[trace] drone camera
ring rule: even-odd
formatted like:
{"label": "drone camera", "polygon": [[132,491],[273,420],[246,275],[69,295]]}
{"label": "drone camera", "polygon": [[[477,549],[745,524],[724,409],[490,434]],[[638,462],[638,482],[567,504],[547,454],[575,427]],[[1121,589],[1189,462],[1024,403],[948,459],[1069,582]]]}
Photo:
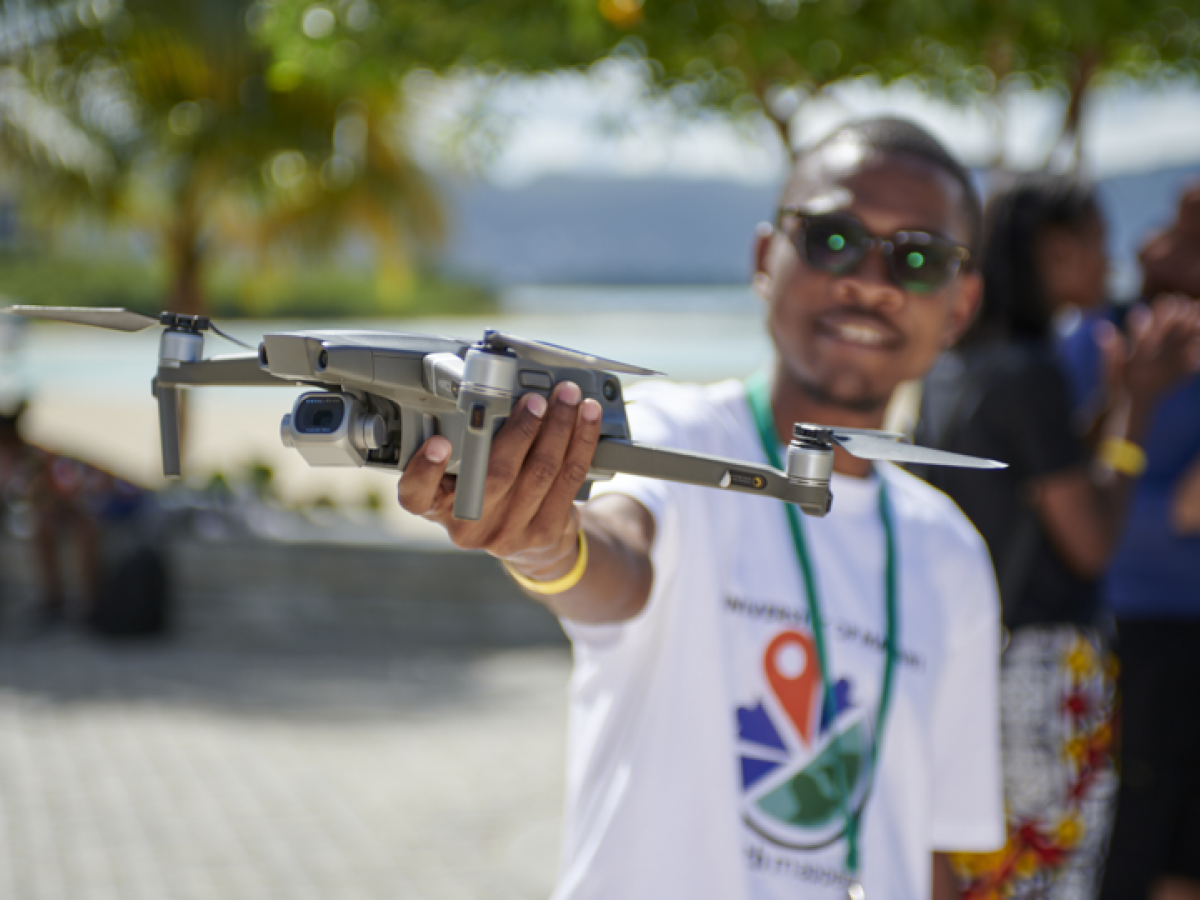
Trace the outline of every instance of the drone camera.
{"label": "drone camera", "polygon": [[284,445],[297,450],[311,466],[364,466],[371,453],[386,448],[390,433],[384,417],[366,409],[358,399],[348,394],[319,392],[305,394],[298,398],[291,414],[284,416],[281,425],[281,438]]}

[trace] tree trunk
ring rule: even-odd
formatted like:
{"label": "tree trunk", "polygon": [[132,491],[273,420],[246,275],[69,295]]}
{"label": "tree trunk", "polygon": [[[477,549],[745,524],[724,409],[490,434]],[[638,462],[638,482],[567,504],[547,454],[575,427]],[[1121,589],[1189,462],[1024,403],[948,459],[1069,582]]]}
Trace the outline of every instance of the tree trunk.
{"label": "tree trunk", "polygon": [[205,261],[201,235],[201,227],[198,195],[200,188],[196,172],[192,170],[175,193],[175,209],[173,219],[166,225],[165,248],[170,274],[170,291],[168,299],[168,310],[189,315],[205,314],[206,306],[202,293],[202,272]]}
{"label": "tree trunk", "polygon": [[772,124],[788,157],[790,169],[796,158],[796,150],[791,141],[790,132],[790,124],[797,110],[792,110],[790,114],[781,116],[775,107],[769,101],[768,95],[774,83],[771,79],[761,77],[752,80],[754,94],[758,100],[761,108],[768,121]]}
{"label": "tree trunk", "polygon": [[1088,88],[1099,67],[1100,57],[1095,50],[1087,50],[1080,54],[1075,76],[1070,85],[1070,94],[1061,133],[1047,156],[1043,168],[1048,171],[1055,171],[1071,175],[1078,175],[1082,165],[1081,123],[1084,104]]}
{"label": "tree trunk", "polygon": [[769,120],[774,125],[790,161],[794,162],[796,158],[796,150],[791,141],[790,136],[790,118],[786,119],[778,118],[767,106],[764,101],[763,106]]}
{"label": "tree trunk", "polygon": [[169,238],[168,256],[171,283],[168,303],[169,311],[190,315],[204,314],[206,308],[201,289],[201,277],[204,260],[195,230],[190,223],[180,222],[172,230]]}
{"label": "tree trunk", "polygon": [[[202,275],[205,258],[199,235],[199,227],[192,204],[186,196],[179,203],[177,216],[168,228],[165,247],[170,273],[170,287],[167,306],[168,311],[188,315],[202,315],[207,312],[202,292]],[[180,452],[183,472],[187,472],[187,441],[189,418],[189,390],[179,391],[178,407]]]}

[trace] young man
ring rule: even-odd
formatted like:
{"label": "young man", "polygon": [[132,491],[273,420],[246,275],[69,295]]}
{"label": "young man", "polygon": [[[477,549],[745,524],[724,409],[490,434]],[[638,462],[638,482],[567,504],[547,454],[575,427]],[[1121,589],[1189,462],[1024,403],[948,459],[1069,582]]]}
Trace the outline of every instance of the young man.
{"label": "young man", "polygon": [[[1003,841],[997,738],[998,607],[990,564],[980,538],[948,499],[892,466],[869,464],[837,452],[832,514],[807,522],[776,500],[619,476],[582,507],[573,503],[597,441],[600,407],[564,383],[548,398],[528,395],[494,442],[483,516],[477,523],[452,520],[454,480],[443,476],[449,443],[433,437],[405,471],[398,490],[403,508],[441,522],[460,546],[483,548],[502,559],[526,589],[560,616],[573,643],[567,807],[558,900],[664,898],[875,898],[919,900],[948,889],[940,851],[993,848]],[[896,385],[921,375],[969,323],[979,303],[980,279],[966,260],[979,230],[979,205],[966,173],[931,136],[903,121],[880,119],[845,127],[803,155],[783,193],[777,229],[760,234],[754,285],[765,301],[777,357],[771,370],[745,383],[649,388],[630,409],[633,435],[646,442],[736,458],[772,460],[790,440],[793,422],[877,428]]]}

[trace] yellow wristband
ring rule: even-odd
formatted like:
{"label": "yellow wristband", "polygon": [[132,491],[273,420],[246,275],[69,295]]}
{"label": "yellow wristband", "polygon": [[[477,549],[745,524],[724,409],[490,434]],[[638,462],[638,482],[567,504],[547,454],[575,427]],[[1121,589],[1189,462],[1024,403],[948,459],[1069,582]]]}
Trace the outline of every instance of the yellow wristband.
{"label": "yellow wristband", "polygon": [[1141,447],[1123,438],[1109,437],[1102,440],[1099,447],[1098,459],[1113,471],[1132,478],[1139,477],[1145,471],[1147,464],[1146,454]]}
{"label": "yellow wristband", "polygon": [[576,562],[566,574],[550,581],[537,581],[515,571],[506,561],[502,561],[512,578],[523,588],[531,592],[542,595],[553,595],[567,591],[579,583],[585,573],[588,563],[588,547],[585,534],[581,527],[578,532],[578,549]]}

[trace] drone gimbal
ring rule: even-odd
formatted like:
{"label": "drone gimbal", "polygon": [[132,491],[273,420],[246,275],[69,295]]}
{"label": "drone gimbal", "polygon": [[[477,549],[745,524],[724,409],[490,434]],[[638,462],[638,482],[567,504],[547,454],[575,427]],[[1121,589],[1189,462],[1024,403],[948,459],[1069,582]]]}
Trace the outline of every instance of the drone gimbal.
{"label": "drone gimbal", "polygon": [[151,386],[158,403],[164,475],[181,475],[178,391],[204,385],[233,386],[300,385],[316,389],[301,395],[281,424],[281,439],[313,466],[368,466],[402,471],[422,443],[436,434],[448,438],[452,446],[447,472],[458,476],[453,516],[474,521],[480,517],[492,438],[522,395],[536,391],[547,396],[556,384],[569,380],[602,406],[601,435],[583,493],[595,482],[622,473],[776,498],[796,504],[806,514],[823,517],[831,508],[830,482],[835,444],[858,458],[974,468],[1003,468],[1002,463],[901,443],[901,434],[796,424],[783,472],[770,466],[640,444],[631,438],[618,374],[655,375],[660,373],[489,329],[478,343],[428,335],[373,331],[298,331],[265,334],[256,352],[203,358],[204,331],[210,330],[233,341],[206,318],[164,313],[157,319],[122,309],[90,309],[14,306],[7,313],[131,332],[162,325],[158,369]]}

